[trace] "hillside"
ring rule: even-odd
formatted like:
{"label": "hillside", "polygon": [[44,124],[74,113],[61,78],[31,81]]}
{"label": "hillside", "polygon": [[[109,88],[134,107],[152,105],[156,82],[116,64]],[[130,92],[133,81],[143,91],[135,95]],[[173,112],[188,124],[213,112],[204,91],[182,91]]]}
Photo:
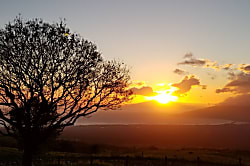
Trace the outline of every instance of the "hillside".
{"label": "hillside", "polygon": [[226,105],[228,106],[222,105],[218,105],[212,107],[200,109],[193,111],[186,112],[179,115],[179,117],[192,118],[199,118],[216,119],[220,119],[233,121],[242,122],[250,122],[250,107],[245,105],[246,106],[232,105]]}
{"label": "hillside", "polygon": [[71,127],[65,129],[61,138],[69,139],[74,140],[78,140],[86,143],[95,144],[108,144],[118,146],[129,146],[131,147],[136,146],[147,147],[154,146],[164,148],[215,148],[238,149],[249,149],[250,147],[249,141],[250,135],[250,125],[237,125],[230,124],[226,125],[91,125]]}

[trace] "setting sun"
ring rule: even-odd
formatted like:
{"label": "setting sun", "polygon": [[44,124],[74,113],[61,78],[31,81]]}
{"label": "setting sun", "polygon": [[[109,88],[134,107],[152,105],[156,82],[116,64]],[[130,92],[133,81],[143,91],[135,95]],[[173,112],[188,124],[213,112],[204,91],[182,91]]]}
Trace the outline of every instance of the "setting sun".
{"label": "setting sun", "polygon": [[146,98],[149,100],[155,100],[160,103],[162,104],[166,104],[172,101],[177,101],[178,97],[177,96],[173,96],[172,93],[174,91],[170,90],[167,90],[163,91],[157,91],[158,95],[149,97]]}
{"label": "setting sun", "polygon": [[164,94],[160,94],[152,98],[155,100],[159,102],[160,103],[165,104],[170,102],[171,101],[176,101],[177,99],[177,97],[175,96],[173,96],[169,94],[164,93],[166,94],[162,93]]}

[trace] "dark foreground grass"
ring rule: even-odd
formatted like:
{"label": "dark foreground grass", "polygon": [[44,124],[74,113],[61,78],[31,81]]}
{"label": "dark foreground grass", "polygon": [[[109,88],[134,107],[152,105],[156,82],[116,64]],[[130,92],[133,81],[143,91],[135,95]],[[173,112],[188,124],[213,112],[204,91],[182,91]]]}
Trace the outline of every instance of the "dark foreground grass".
{"label": "dark foreground grass", "polygon": [[[115,151],[109,150],[93,154],[83,153],[61,152],[51,152],[41,155],[35,157],[34,162],[34,166],[101,166],[167,166],[210,166],[214,166],[218,165],[225,166],[237,166],[242,165],[246,166],[250,165],[250,152],[248,151],[227,150],[209,149],[174,149],[140,148],[120,148],[120,150]],[[15,148],[4,147],[0,147],[0,166],[16,166],[20,165],[22,157],[22,153]]]}

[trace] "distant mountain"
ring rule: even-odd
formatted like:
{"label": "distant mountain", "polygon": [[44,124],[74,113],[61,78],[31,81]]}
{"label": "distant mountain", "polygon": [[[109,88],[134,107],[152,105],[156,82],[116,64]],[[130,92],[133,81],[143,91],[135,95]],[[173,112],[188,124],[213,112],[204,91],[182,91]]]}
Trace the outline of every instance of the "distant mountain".
{"label": "distant mountain", "polygon": [[233,97],[231,97],[227,99],[223,102],[212,107],[205,108],[187,112],[181,114],[179,117],[192,118],[200,118],[217,119],[221,119],[233,121],[242,122],[250,122],[250,94],[245,94],[247,95],[241,95]]}
{"label": "distant mountain", "polygon": [[131,104],[123,106],[120,110],[113,110],[105,111],[101,110],[94,114],[93,114],[89,117],[84,117],[78,120],[77,124],[157,124],[168,123],[170,118],[176,114],[177,114],[197,109],[204,108],[205,106],[201,104],[180,103],[176,103],[160,104],[156,102],[152,101],[148,102],[134,104]]}
{"label": "distant mountain", "polygon": [[240,122],[250,122],[250,107],[245,105],[246,106],[234,105],[226,105],[228,106],[222,105],[218,105],[216,106],[210,107],[208,108],[200,109],[193,111],[183,113],[178,117],[187,118],[197,118],[216,119],[220,119],[233,121]]}

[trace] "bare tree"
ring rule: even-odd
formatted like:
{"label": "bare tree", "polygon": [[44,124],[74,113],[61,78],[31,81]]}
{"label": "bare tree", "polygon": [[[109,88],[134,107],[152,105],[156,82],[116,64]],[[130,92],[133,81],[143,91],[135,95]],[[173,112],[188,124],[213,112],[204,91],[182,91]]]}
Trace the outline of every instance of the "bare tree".
{"label": "bare tree", "polygon": [[23,148],[23,166],[32,166],[32,156],[39,148],[43,143],[51,137],[56,136],[62,132],[65,127],[73,125],[79,117],[90,115],[100,109],[114,109],[129,101],[132,93],[128,90],[129,80],[129,72],[125,64],[114,61],[104,61],[96,47],[93,43],[83,39],[79,35],[70,32],[64,21],[52,24],[47,23],[40,19],[25,21],[18,16],[13,22],[6,25],[5,28],[0,30],[0,123],[5,130],[1,130],[1,134],[14,137]]}

